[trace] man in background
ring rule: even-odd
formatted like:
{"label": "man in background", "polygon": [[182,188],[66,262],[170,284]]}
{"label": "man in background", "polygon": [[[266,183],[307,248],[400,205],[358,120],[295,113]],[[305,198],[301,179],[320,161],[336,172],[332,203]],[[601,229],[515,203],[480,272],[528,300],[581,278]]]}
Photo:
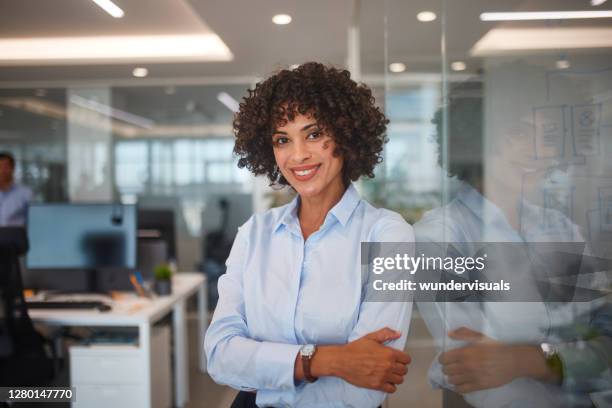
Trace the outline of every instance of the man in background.
{"label": "man in background", "polygon": [[23,226],[26,222],[27,206],[32,198],[32,191],[27,187],[14,183],[15,158],[10,152],[0,152],[0,226]]}

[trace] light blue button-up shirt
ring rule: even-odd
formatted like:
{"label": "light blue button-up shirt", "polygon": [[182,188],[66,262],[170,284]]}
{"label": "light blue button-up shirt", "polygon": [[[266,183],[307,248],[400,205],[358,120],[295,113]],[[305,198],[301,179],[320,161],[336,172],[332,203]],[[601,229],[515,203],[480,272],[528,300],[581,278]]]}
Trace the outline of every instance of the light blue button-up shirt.
{"label": "light blue button-up shirt", "polygon": [[0,226],[20,226],[25,225],[27,213],[27,206],[32,198],[32,191],[28,188],[24,186],[14,184],[6,191],[0,190]]}
{"label": "light blue button-up shirt", "polygon": [[410,302],[362,302],[367,282],[362,279],[360,256],[360,242],[414,242],[413,229],[396,213],[383,209],[377,209],[361,199],[352,184],[327,215],[322,226],[304,242],[297,214],[299,198],[294,199],[290,204],[253,216],[240,228],[227,262],[227,272],[218,281],[219,301],[205,339],[209,373],[216,382],[243,390],[257,390],[257,406],[326,407],[377,407],[385,399],[386,393],[356,387],[337,377],[323,377],[313,383],[294,384],[294,363],[302,344],[345,344],[386,326],[402,332],[401,338],[388,344],[402,350],[406,341],[412,306]]}
{"label": "light blue button-up shirt", "polygon": [[[596,309],[596,302],[570,302],[564,305],[533,301],[529,302],[459,302],[455,303],[419,302],[418,306],[439,350],[444,351],[465,345],[447,337],[448,331],[464,326],[506,343],[531,344],[537,345],[544,342],[553,343],[564,364],[564,381],[572,381],[584,375],[585,361],[602,356],[601,361],[607,361],[610,354],[601,345],[584,342],[559,343],[559,339],[554,335],[554,327],[565,327],[569,335],[572,323],[579,327],[595,327],[603,330],[604,335],[610,330],[608,308],[603,314]],[[512,227],[503,211],[468,184],[462,183],[455,197],[446,206],[427,212],[415,226],[416,237],[421,242],[439,243],[450,242],[464,256],[470,256],[477,252],[484,242],[584,242],[578,228],[566,216],[555,210],[538,207],[523,200],[517,204],[517,211],[520,215],[520,233]],[[520,378],[499,387],[471,392],[462,396],[473,407],[513,407],[527,408],[538,407],[583,406],[584,396],[573,394],[558,386],[528,378]],[[452,389],[436,356],[429,371],[430,382],[435,386]],[[523,291],[538,290],[533,276],[525,276]],[[518,266],[508,267],[507,273],[523,273]],[[591,313],[598,313],[599,318],[591,322]],[[610,382],[609,377],[601,382],[606,387]]]}

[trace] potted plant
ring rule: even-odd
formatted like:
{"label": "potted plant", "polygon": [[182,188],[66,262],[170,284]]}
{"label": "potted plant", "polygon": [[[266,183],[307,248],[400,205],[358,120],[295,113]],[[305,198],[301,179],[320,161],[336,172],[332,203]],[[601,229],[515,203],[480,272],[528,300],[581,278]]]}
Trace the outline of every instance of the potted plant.
{"label": "potted plant", "polygon": [[172,271],[168,264],[163,263],[155,267],[154,271],[155,285],[154,283],[155,292],[159,295],[170,295],[172,291],[171,279],[172,275]]}

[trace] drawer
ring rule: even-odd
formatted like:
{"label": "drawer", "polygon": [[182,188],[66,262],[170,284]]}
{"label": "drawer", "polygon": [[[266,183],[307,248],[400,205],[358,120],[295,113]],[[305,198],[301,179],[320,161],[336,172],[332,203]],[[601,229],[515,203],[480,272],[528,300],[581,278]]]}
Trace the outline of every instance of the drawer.
{"label": "drawer", "polygon": [[90,356],[84,355],[71,355],[70,366],[71,384],[141,384],[145,375],[144,362],[140,355],[137,354],[132,356],[112,356],[94,355]]}
{"label": "drawer", "polygon": [[73,384],[76,391],[76,401],[72,403],[72,408],[106,408],[110,407],[117,408],[145,408],[146,395],[144,386],[134,385],[102,385],[80,384]]}

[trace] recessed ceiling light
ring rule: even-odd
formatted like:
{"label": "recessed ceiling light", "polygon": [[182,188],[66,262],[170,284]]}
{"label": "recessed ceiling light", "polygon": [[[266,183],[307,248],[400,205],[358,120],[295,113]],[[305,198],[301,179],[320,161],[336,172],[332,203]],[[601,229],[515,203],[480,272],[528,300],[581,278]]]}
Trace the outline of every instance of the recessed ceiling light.
{"label": "recessed ceiling light", "polygon": [[134,77],[140,77],[138,78],[146,77],[148,74],[148,69],[144,67],[138,67],[133,69],[132,73]]}
{"label": "recessed ceiling light", "polygon": [[568,59],[563,58],[558,60],[557,60],[555,64],[556,68],[560,70],[567,69],[570,67],[570,63]]}
{"label": "recessed ceiling light", "polygon": [[609,18],[612,17],[612,10],[587,10],[583,11],[557,11],[535,12],[489,12],[481,13],[480,18],[481,21],[512,21],[535,20],[548,20],[571,19]]}
{"label": "recessed ceiling light", "polygon": [[124,15],[124,11],[110,0],[91,0],[95,3],[114,18],[122,18]]}
{"label": "recessed ceiling light", "polygon": [[285,25],[289,24],[292,20],[291,16],[287,14],[276,14],[278,15],[274,15],[272,19],[273,23],[277,24],[278,25]]}
{"label": "recessed ceiling light", "polygon": [[455,61],[451,63],[451,69],[454,71],[464,71],[466,68],[466,64],[462,61]]}
{"label": "recessed ceiling light", "polygon": [[422,11],[417,14],[417,19],[422,22],[429,22],[434,21],[437,17],[435,13],[431,11]]}
{"label": "recessed ceiling light", "polygon": [[398,73],[404,72],[406,70],[406,66],[404,63],[396,62],[395,63],[391,63],[389,66],[389,69],[391,72]]}
{"label": "recessed ceiling light", "polygon": [[607,1],[608,0],[591,0],[591,5],[593,6],[597,6],[601,5]]}

